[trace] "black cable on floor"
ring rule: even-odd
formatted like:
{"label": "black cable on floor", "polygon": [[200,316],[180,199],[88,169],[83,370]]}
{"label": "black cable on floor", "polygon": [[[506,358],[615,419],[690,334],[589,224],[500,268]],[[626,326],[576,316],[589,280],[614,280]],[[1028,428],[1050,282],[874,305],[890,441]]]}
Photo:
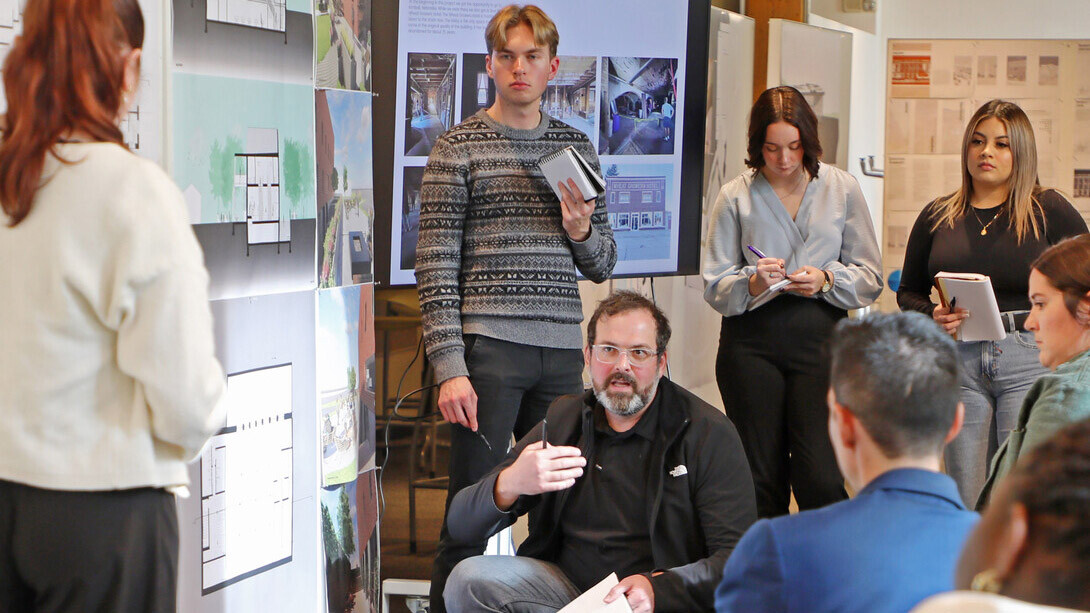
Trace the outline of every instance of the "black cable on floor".
{"label": "black cable on floor", "polygon": [[[380,523],[385,513],[385,502],[383,486],[383,481],[386,467],[390,457],[390,426],[394,417],[409,421],[419,421],[427,417],[422,407],[420,414],[413,416],[402,415],[397,411],[405,400],[423,391],[438,387],[438,384],[432,384],[420,387],[401,396],[401,388],[408,373],[419,357],[423,343],[423,335],[421,334],[416,350],[412,359],[403,371],[398,383],[394,396],[397,400],[393,408],[387,415],[384,431],[385,455],[382,463],[378,468],[377,488],[380,504],[379,519]],[[390,364],[386,364],[383,368],[388,368]]]}
{"label": "black cable on floor", "polygon": [[[412,416],[399,415],[398,410],[403,402],[407,399],[419,393],[429,389],[438,387],[440,384],[429,384],[409,392],[399,399],[392,410],[387,416],[384,435],[385,449],[385,454],[382,464],[378,468],[377,488],[380,502],[379,522],[381,522],[385,512],[386,505],[384,496],[383,483],[382,485],[386,467],[390,457],[390,425],[394,416],[409,421],[419,421],[428,417],[422,410],[420,415]],[[410,458],[409,461],[415,461],[415,458]]]}

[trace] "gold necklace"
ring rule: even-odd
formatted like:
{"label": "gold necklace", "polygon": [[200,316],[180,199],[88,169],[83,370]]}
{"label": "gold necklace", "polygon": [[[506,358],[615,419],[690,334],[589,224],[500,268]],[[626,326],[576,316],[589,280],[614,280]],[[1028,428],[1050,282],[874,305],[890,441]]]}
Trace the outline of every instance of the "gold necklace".
{"label": "gold necklace", "polygon": [[995,222],[998,217],[1002,212],[1002,208],[996,213],[990,221],[986,224],[981,220],[977,212],[976,207],[970,207],[973,209],[974,215],[982,226],[980,233],[981,237],[987,235],[987,229],[991,224]]}
{"label": "gold necklace", "polygon": [[801,184],[806,173],[804,169],[799,169],[799,177],[794,184],[790,190],[783,194],[782,194],[773,187],[773,191],[783,203],[787,197],[792,195],[798,188],[800,184]]}

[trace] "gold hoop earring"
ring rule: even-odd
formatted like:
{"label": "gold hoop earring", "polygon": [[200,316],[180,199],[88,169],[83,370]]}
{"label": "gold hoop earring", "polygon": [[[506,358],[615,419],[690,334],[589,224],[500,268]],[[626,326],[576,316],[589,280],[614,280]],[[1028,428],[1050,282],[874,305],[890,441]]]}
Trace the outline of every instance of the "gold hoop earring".
{"label": "gold hoop earring", "polygon": [[1002,583],[997,570],[989,568],[978,573],[973,578],[970,587],[971,590],[981,592],[994,593],[998,593],[1002,587]]}

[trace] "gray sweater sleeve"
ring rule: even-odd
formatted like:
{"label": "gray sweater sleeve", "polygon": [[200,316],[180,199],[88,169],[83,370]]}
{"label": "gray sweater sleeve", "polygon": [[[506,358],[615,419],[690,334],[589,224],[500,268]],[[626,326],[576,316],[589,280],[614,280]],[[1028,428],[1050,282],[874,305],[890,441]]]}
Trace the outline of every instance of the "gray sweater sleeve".
{"label": "gray sweater sleeve", "polygon": [[468,376],[462,334],[460,280],[462,241],[469,193],[467,181],[468,163],[459,157],[456,149],[446,138],[437,139],[429,158],[422,178],[419,234],[415,267],[422,318],[423,338],[427,355],[435,370],[436,382],[441,382],[460,376]]}
{"label": "gray sweater sleeve", "polygon": [[880,296],[883,286],[881,271],[881,257],[868,207],[857,180],[848,173],[841,173],[846,184],[846,212],[839,260],[828,263],[825,267],[833,276],[833,287],[824,297],[830,304],[846,310],[864,307],[873,303]]}
{"label": "gray sweater sleeve", "polygon": [[[748,197],[748,189],[742,179],[736,179],[722,188],[712,210],[709,222],[706,249],[702,265],[702,275],[705,287],[704,297],[706,302],[722,315],[731,316],[744,313],[753,299],[748,290],[749,277],[756,272],[756,267],[747,263],[742,252],[740,225],[736,197]],[[739,189],[745,190],[743,194],[737,194]]]}

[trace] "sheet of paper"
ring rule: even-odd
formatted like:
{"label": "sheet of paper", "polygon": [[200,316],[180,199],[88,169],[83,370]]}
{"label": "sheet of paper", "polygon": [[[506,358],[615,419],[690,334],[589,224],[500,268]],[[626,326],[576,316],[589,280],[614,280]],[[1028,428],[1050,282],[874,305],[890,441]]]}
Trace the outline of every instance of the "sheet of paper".
{"label": "sheet of paper", "polygon": [[633,613],[625,598],[620,598],[607,604],[602,601],[610,590],[620,582],[615,572],[611,574],[564,607],[557,613]]}

